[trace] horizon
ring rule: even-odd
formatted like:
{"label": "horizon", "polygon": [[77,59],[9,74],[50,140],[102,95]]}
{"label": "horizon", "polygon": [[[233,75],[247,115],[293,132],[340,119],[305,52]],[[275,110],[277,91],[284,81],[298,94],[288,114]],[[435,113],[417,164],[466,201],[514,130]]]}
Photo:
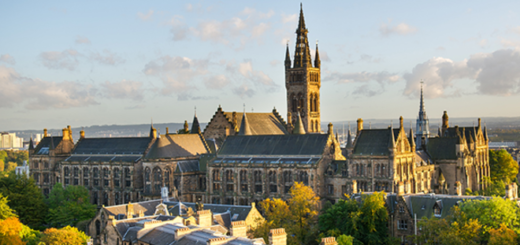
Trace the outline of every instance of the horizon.
{"label": "horizon", "polygon": [[[225,111],[245,111],[270,112],[275,107],[286,122],[286,94],[283,62],[287,43],[293,60],[300,2],[215,2],[193,1],[179,3],[163,1],[150,3],[126,2],[123,9],[117,1],[101,5],[86,3],[52,2],[35,2],[29,6],[9,1],[0,11],[0,26],[4,34],[0,42],[0,114],[0,131],[16,131],[61,128],[65,125],[78,125],[74,128],[104,125],[143,125],[152,120],[160,124],[186,120],[190,123],[196,111],[199,120],[207,123],[220,104]],[[415,122],[419,109],[420,80],[424,80],[425,107],[431,121],[440,118],[445,110],[451,118],[520,118],[520,111],[513,108],[519,103],[520,85],[520,27],[519,2],[509,1],[491,6],[485,2],[451,2],[419,3],[410,1],[369,3],[329,1],[323,3],[303,2],[303,11],[313,54],[315,50],[314,42],[318,43],[322,62],[321,111],[322,123],[355,121],[358,117],[368,120],[398,120],[399,116]]]}

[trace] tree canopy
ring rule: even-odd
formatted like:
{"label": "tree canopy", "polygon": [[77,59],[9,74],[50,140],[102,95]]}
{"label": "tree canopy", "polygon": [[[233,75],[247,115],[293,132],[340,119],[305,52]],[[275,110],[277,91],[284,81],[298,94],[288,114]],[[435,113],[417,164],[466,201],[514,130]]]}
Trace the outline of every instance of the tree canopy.
{"label": "tree canopy", "polygon": [[3,193],[0,193],[0,220],[6,219],[10,217],[17,217],[17,215],[13,212],[15,211],[11,209],[8,204],[8,199],[1,194]]}
{"label": "tree canopy", "polygon": [[53,227],[75,226],[80,221],[92,219],[96,213],[96,206],[90,203],[89,193],[86,187],[69,185],[64,189],[60,183],[57,183],[53,188],[49,194],[49,196],[46,200],[49,210],[47,217],[47,223]]}
{"label": "tree canopy", "polygon": [[1,220],[0,221],[0,244],[11,244],[9,245],[25,244],[22,240],[19,234],[22,230],[22,222],[21,224],[17,217],[9,217],[9,218]]}
{"label": "tree canopy", "polygon": [[52,228],[47,229],[43,232],[43,236],[41,241],[48,245],[69,245],[86,244],[87,240],[89,240],[89,237],[74,227],[68,226],[60,229]]}
{"label": "tree canopy", "polygon": [[506,150],[502,149],[500,150],[489,150],[489,161],[491,172],[491,180],[495,182],[496,181],[505,181],[507,185],[512,180],[516,179],[519,169],[518,163],[514,159]]}

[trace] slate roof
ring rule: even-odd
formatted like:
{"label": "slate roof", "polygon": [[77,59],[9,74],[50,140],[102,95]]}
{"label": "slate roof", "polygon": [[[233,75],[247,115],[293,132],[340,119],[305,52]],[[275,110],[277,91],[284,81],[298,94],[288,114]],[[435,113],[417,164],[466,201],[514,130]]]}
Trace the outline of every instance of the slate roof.
{"label": "slate roof", "polygon": [[187,161],[181,161],[177,162],[177,167],[175,172],[178,173],[192,172],[196,172],[200,170],[199,165],[199,160],[189,160]]}
{"label": "slate roof", "polygon": [[[288,133],[283,122],[278,119],[274,113],[270,113],[246,112],[248,125],[253,135],[265,135],[284,134],[288,134]],[[243,116],[243,112],[236,112],[237,121],[237,125],[241,125]],[[230,123],[232,122],[233,112],[224,112],[224,114]]]}
{"label": "slate roof", "polygon": [[54,147],[58,146],[59,143],[61,143],[63,137],[61,136],[51,136],[53,137],[48,136],[46,137],[45,137],[39,142],[34,151],[34,155],[48,155],[50,146],[51,146],[51,142],[52,140],[53,144]]}
{"label": "slate roof", "polygon": [[416,156],[415,161],[416,159],[416,166],[423,166],[423,164],[430,164],[431,162],[430,155],[429,157],[428,153],[423,150],[418,150],[420,151],[415,151]]}
{"label": "slate roof", "polygon": [[434,216],[434,210],[433,208],[436,203],[440,204],[442,208],[441,213],[441,218],[445,218],[447,216],[451,213],[451,208],[465,201],[470,200],[482,200],[489,199],[492,197],[472,196],[463,196],[445,195],[441,195],[428,194],[424,195],[409,195],[409,199],[407,200],[407,204],[409,209],[412,214],[415,213],[417,214],[417,220],[423,217],[430,218]]}
{"label": "slate roof", "polygon": [[427,143],[426,147],[427,151],[433,160],[442,160],[457,159],[456,152],[456,147],[458,139],[456,138],[437,137],[435,138],[430,138]]}
{"label": "slate roof", "polygon": [[141,155],[133,156],[115,156],[113,155],[107,156],[85,155],[73,155],[64,160],[64,161],[69,162],[118,162],[137,162],[142,157]]}
{"label": "slate roof", "polygon": [[[368,155],[389,156],[389,145],[391,134],[390,129],[363,129],[359,135],[356,139],[353,151],[353,155]],[[398,129],[394,129],[394,142],[398,134]]]}
{"label": "slate roof", "polygon": [[279,155],[322,155],[328,140],[329,134],[306,134],[304,135],[263,135],[241,136],[233,136],[227,137],[224,143],[217,154],[218,156],[229,155],[260,155],[264,156]]}
{"label": "slate roof", "polygon": [[145,159],[163,159],[167,158],[188,157],[197,156],[197,155],[210,153],[210,150],[208,146],[205,142],[201,134],[169,134],[165,135],[161,135],[152,146]]}
{"label": "slate roof", "polygon": [[175,240],[175,231],[178,229],[186,227],[175,224],[164,224],[153,229],[138,240],[141,242],[146,242],[147,244],[160,245],[164,245],[171,244],[176,241]]}
{"label": "slate roof", "polygon": [[[252,208],[251,206],[234,205],[216,204],[204,204],[204,210],[210,210],[214,214],[222,214],[228,212],[230,213],[231,221],[240,220],[245,220],[249,214]],[[171,216],[179,216],[179,211],[178,202],[164,202],[170,208],[169,212]],[[183,208],[183,213],[187,211],[188,207],[195,211],[196,207],[195,203],[182,202]]]}
{"label": "slate roof", "polygon": [[[145,201],[137,203],[132,203],[134,208],[134,215],[137,215],[139,211],[143,211],[144,215],[146,216],[150,216],[154,214],[155,212],[155,207],[161,203],[161,200],[157,200]],[[124,205],[119,205],[104,207],[104,208],[108,214],[108,215],[112,215],[115,216],[119,214],[127,215],[126,214],[126,208],[127,204],[122,204]]]}
{"label": "slate roof", "polygon": [[73,155],[76,154],[138,154],[142,155],[147,149],[153,138],[145,137],[122,137],[118,138],[86,138],[79,140],[74,149],[72,153]]}

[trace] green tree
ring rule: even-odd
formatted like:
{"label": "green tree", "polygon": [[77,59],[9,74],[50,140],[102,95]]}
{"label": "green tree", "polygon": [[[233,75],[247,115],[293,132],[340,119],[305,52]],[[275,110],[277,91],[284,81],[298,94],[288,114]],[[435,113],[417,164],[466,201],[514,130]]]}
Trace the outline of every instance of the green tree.
{"label": "green tree", "polygon": [[7,197],[3,197],[3,196],[0,192],[0,220],[6,219],[10,217],[17,217],[17,216],[14,212],[8,205],[8,201]]}
{"label": "green tree", "polygon": [[0,192],[4,196],[8,197],[10,208],[14,210],[19,217],[20,221],[25,224],[34,229],[40,229],[43,222],[45,215],[47,212],[47,208],[44,202],[44,198],[40,190],[35,184],[34,179],[29,178],[25,175],[18,175],[11,173],[6,177],[0,178]]}
{"label": "green tree", "polygon": [[8,172],[14,172],[14,170],[15,170],[17,166],[16,162],[8,162],[7,166],[5,167],[5,171]]}
{"label": "green tree", "polygon": [[90,204],[89,193],[86,187],[69,185],[64,189],[60,183],[57,183],[49,194],[49,196],[46,200],[49,210],[47,217],[47,223],[53,227],[75,226],[80,221],[92,219],[96,213],[96,205]]}
{"label": "green tree", "polygon": [[345,235],[340,235],[337,239],[337,241],[338,245],[353,245],[354,237]]}
{"label": "green tree", "polygon": [[489,161],[491,172],[491,178],[493,182],[500,181],[505,181],[508,185],[514,178],[515,180],[518,173],[519,166],[517,162],[513,158],[506,150],[503,149],[499,150],[489,150]]}
{"label": "green tree", "polygon": [[499,229],[492,229],[489,231],[490,237],[488,245],[512,244],[517,244],[518,236],[514,231],[508,228],[505,224],[501,224]]}
{"label": "green tree", "polygon": [[[458,216],[456,221],[461,222],[466,222],[471,219],[478,220],[480,224],[482,224],[486,233],[491,229],[496,229],[500,228],[501,224],[505,224],[508,228],[513,230],[517,233],[520,233],[519,208],[514,201],[497,197],[493,197],[492,199],[486,200],[471,200],[465,201],[460,204],[460,212],[463,212]],[[454,214],[458,214],[456,208]]]}

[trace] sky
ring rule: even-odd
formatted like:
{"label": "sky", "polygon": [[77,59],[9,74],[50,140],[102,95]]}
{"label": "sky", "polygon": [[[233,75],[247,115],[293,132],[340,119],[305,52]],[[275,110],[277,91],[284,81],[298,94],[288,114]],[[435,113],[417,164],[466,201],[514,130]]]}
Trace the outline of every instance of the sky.
{"label": "sky", "polygon": [[[77,127],[95,125],[160,123],[191,121],[196,110],[199,121],[208,122],[220,105],[226,111],[270,112],[274,107],[284,116],[287,111],[284,66],[286,44],[293,57],[300,2],[293,1],[7,1],[1,0],[0,7],[0,131],[50,128]],[[519,117],[520,111],[520,1],[308,1],[302,3],[312,55],[318,42],[321,60],[321,123],[358,119],[378,119],[417,118],[419,107],[420,81],[423,80],[426,110],[430,118],[440,118],[445,109],[451,117]]]}

